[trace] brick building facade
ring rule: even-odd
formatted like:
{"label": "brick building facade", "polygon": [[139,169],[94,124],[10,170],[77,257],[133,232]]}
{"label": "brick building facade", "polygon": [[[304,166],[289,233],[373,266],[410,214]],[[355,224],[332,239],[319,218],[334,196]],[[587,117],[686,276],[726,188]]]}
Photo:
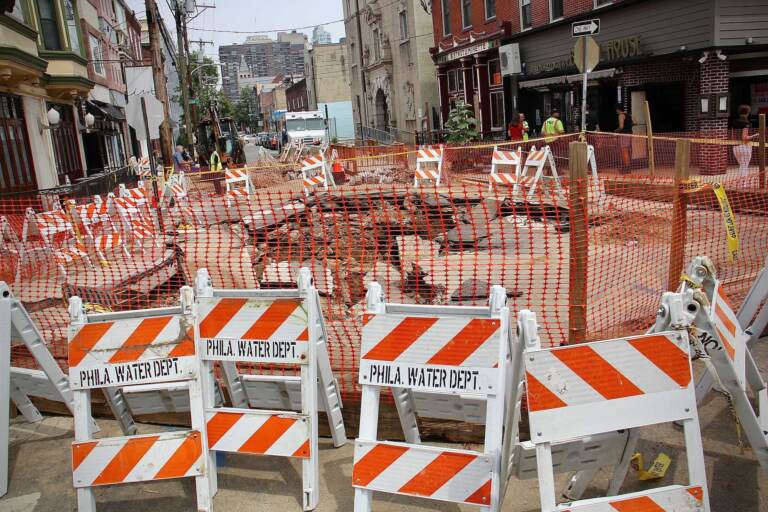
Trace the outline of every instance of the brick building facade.
{"label": "brick building facade", "polygon": [[[460,96],[474,105],[483,133],[490,124],[495,131],[499,123],[489,123],[487,106],[492,106],[490,113],[498,121],[498,105],[494,106],[488,91],[505,100],[501,106],[506,123],[510,120],[514,109],[524,112],[536,131],[553,108],[560,109],[568,130],[578,130],[581,122],[582,78],[573,61],[572,54],[575,41],[571,36],[571,22],[599,17],[602,29],[595,39],[601,49],[600,63],[589,77],[586,119],[588,128],[612,131],[616,126],[615,104],[622,103],[635,121],[635,132],[645,131],[644,103],[648,100],[654,132],[687,133],[707,137],[724,138],[740,104],[752,104],[753,114],[768,107],[768,0],[747,0],[739,5],[712,0],[484,0],[434,0],[435,46],[432,51],[441,85],[441,110],[445,119],[453,101]],[[499,46],[517,44],[522,64],[522,74],[489,82],[492,73],[484,70],[483,65],[493,61]],[[703,172],[719,173],[725,169],[728,154],[724,147],[702,158]],[[457,92],[444,75],[455,67],[466,72],[468,66],[474,67],[473,81],[463,80],[464,90]],[[482,14],[489,5],[495,5],[496,18],[487,19]],[[464,12],[472,12],[472,25],[466,27]],[[446,8],[450,19],[450,30],[444,30]],[[492,47],[482,48],[477,44],[491,40]],[[457,59],[445,62],[452,53]],[[702,112],[702,103],[710,107]]]}

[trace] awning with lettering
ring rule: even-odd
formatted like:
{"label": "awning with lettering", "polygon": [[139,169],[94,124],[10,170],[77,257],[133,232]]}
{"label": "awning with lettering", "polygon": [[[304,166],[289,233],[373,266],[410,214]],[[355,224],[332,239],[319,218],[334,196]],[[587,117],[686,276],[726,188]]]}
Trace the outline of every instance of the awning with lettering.
{"label": "awning with lettering", "polygon": [[[563,75],[552,77],[523,81],[518,84],[519,88],[536,88],[550,85],[572,83],[581,81],[583,78],[583,74],[575,74],[571,75]],[[610,69],[600,70],[588,74],[588,80],[614,77],[613,76],[618,73],[616,68],[608,68]]]}

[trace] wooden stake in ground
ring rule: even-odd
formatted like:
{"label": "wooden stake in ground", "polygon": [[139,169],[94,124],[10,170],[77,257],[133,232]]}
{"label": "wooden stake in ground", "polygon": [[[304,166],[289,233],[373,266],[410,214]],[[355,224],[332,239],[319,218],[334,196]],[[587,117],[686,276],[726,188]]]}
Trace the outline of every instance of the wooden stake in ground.
{"label": "wooden stake in ground", "polygon": [[764,188],[766,185],[765,179],[766,177],[765,173],[766,161],[766,114],[759,114],[759,145],[758,152],[759,174],[759,188]]}
{"label": "wooden stake in ground", "polygon": [[649,102],[645,100],[644,105],[644,111],[647,136],[647,144],[648,166],[650,176],[654,176],[655,170],[654,145],[653,140],[653,133],[650,113]]}
{"label": "wooden stake in ground", "polygon": [[586,339],[587,321],[587,273],[589,242],[588,207],[589,181],[588,170],[587,143],[581,142],[571,142],[569,148],[569,191],[570,237],[569,289],[568,344],[582,343]]}
{"label": "wooden stake in ground", "polygon": [[690,174],[689,166],[690,158],[690,141],[685,139],[677,139],[676,144],[675,167],[675,190],[673,199],[672,228],[670,236],[670,258],[667,290],[672,291],[677,289],[684,266],[685,249],[687,230],[687,198],[685,186]]}

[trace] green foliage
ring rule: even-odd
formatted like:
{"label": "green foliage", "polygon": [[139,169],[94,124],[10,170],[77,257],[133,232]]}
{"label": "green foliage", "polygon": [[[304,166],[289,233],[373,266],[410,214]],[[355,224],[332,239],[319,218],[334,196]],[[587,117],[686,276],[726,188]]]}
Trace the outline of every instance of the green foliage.
{"label": "green foliage", "polygon": [[[220,117],[231,116],[233,111],[232,104],[219,87],[219,66],[209,57],[200,55],[199,52],[192,52],[189,57],[189,64],[191,72],[191,97],[199,100],[197,107],[200,119],[206,117],[211,103],[217,105]],[[171,98],[174,102],[180,102],[181,92],[177,86],[175,93]],[[187,124],[182,114],[181,124]]]}
{"label": "green foliage", "polygon": [[480,135],[476,129],[477,122],[469,105],[460,100],[449,114],[447,122],[445,123],[446,139],[447,143],[458,144],[467,143],[480,138]]}
{"label": "green foliage", "polygon": [[233,116],[234,120],[240,127],[249,126],[252,130],[255,128],[258,114],[258,102],[254,90],[250,88],[242,88],[238,102],[234,105]]}

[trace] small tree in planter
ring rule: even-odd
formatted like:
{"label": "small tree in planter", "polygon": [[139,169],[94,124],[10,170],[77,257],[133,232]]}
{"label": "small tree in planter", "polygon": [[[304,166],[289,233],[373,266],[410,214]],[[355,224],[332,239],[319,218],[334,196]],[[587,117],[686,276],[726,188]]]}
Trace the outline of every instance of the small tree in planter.
{"label": "small tree in planter", "polygon": [[[480,135],[476,129],[477,121],[473,116],[473,112],[470,106],[460,100],[451,111],[445,124],[446,138],[446,142],[451,145],[463,145],[479,139]],[[446,170],[454,171],[466,170],[474,166],[472,160],[473,156],[470,151],[462,150],[450,151],[445,155],[451,157],[446,159],[445,166]]]}

